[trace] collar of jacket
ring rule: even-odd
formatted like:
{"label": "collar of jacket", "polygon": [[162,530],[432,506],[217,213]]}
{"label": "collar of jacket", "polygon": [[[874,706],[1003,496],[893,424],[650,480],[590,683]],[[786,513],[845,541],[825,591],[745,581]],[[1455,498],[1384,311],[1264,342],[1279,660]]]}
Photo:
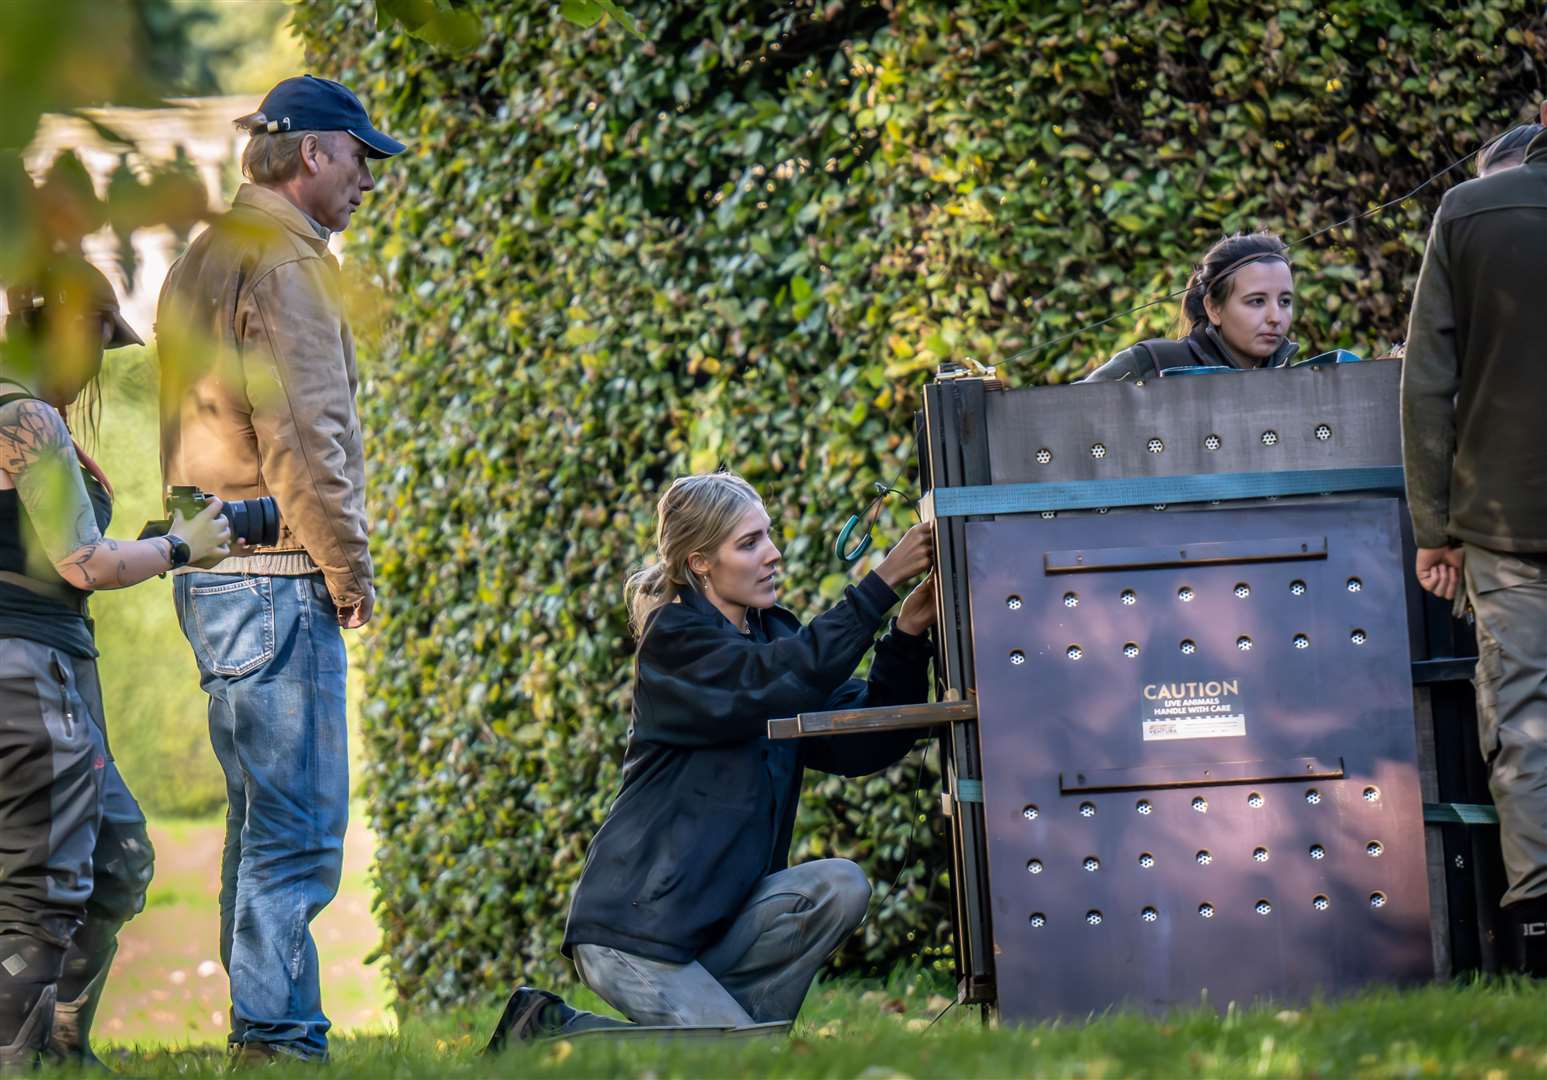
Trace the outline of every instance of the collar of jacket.
{"label": "collar of jacket", "polygon": [[279,221],[284,227],[302,238],[320,254],[327,252],[327,241],[320,237],[307,216],[286,198],[271,189],[253,183],[244,183],[239,188],[233,201],[233,206],[244,206],[265,213]]}
{"label": "collar of jacket", "polygon": [[1201,335],[1196,331],[1191,335],[1197,342],[1199,347],[1229,366],[1240,369],[1273,368],[1286,366],[1299,350],[1298,343],[1286,338],[1263,364],[1255,364],[1244,361],[1228,345],[1212,325],[1204,325]]}
{"label": "collar of jacket", "polygon": [[1547,161],[1547,129],[1535,137],[1528,146],[1523,163],[1534,164]]}
{"label": "collar of jacket", "polygon": [[[704,594],[690,584],[678,590],[677,595],[681,603],[695,611],[717,620],[721,624],[730,632],[740,636],[744,636]],[[748,629],[756,629],[763,622],[764,612],[754,608],[747,608]]]}

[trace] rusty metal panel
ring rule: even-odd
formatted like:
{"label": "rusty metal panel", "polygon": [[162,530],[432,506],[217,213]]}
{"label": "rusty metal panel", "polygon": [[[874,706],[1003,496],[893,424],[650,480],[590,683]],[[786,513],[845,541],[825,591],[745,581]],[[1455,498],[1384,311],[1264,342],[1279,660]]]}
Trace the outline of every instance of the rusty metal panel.
{"label": "rusty metal panel", "polygon": [[[1156,1009],[1205,1001],[1297,1000],[1384,980],[1419,980],[1432,974],[1426,870],[1396,499],[1176,513],[1135,511],[1048,520],[1028,514],[967,525],[967,541],[999,1009],[1008,1020],[1081,1014],[1121,1004]],[[1228,543],[1242,552],[1243,561],[1126,565],[1049,574],[1043,553]],[[1260,562],[1290,536],[1298,558]],[[1298,551],[1302,538],[1325,539],[1325,551]]]}

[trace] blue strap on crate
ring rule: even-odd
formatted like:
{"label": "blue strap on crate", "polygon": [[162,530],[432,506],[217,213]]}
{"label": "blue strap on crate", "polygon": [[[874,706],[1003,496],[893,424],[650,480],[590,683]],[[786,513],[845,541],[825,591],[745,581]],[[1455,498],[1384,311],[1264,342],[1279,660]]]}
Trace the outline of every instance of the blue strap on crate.
{"label": "blue strap on crate", "polygon": [[1230,473],[934,488],[924,498],[925,517],[955,517],[1189,503],[1361,491],[1401,492],[1404,472],[1399,466]]}

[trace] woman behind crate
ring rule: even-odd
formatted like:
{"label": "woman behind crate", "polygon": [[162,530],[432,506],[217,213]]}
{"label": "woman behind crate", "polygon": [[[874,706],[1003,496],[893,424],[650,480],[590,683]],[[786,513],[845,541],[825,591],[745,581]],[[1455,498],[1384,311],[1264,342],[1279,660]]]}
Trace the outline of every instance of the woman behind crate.
{"label": "woman behind crate", "polygon": [[1181,306],[1180,325],[1186,332],[1178,339],[1152,339],[1135,344],[1115,355],[1083,381],[1092,382],[1152,378],[1176,368],[1212,367],[1242,369],[1284,367],[1300,348],[1289,336],[1294,312],[1294,281],[1286,245],[1276,234],[1260,232],[1226,237],[1211,247],[1191,276]]}
{"label": "woman behind crate", "polygon": [[[586,985],[638,1025],[731,1029],[792,1022],[818,969],[864,920],[871,886],[856,863],[834,858],[787,865],[804,768],[859,777],[903,758],[916,739],[910,731],[771,741],[767,721],[809,711],[909,704],[925,700],[935,609],[932,584],[927,578],[909,593],[888,632],[877,641],[903,585],[933,565],[931,531],[918,525],[834,607],[805,625],[775,602],[783,565],[761,497],[745,480],[724,472],[677,479],[658,502],[657,561],[630,579],[625,593],[638,642],[630,726],[619,793],[592,843],[572,902],[563,947]],[[508,1042],[582,1031],[619,1022],[572,1010],[549,992],[522,987],[512,995],[488,1049],[496,1052]],[[854,669],[874,647],[867,680],[852,679]]]}

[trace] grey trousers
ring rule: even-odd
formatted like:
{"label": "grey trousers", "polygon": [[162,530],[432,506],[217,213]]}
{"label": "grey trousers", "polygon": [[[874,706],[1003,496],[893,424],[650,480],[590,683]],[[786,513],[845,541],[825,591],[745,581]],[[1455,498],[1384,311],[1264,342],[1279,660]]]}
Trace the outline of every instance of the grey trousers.
{"label": "grey trousers", "polygon": [[[645,958],[606,946],[579,944],[573,948],[576,968],[585,984],[636,1024],[676,1026],[732,1026],[794,1020],[817,972],[828,958],[864,921],[871,889],[858,865],[847,860],[825,858],[768,875],[748,899],[724,936],[691,962],[680,964]],[[566,1024],[566,1031],[597,1027],[595,1014],[579,1013]]]}
{"label": "grey trousers", "polygon": [[1464,575],[1468,600],[1475,615],[1479,654],[1475,677],[1481,751],[1490,768],[1490,787],[1500,819],[1501,846],[1509,885],[1502,902],[1506,905],[1547,895],[1547,556],[1499,553],[1467,543],[1465,547]]}
{"label": "grey trousers", "polygon": [[111,926],[110,932],[94,927],[95,937],[111,937],[118,925],[142,910],[155,862],[143,815],[107,752],[102,719],[102,699],[95,661],[74,656],[27,639],[0,636],[0,933],[20,933],[63,948],[79,941],[78,926],[95,920]]}

